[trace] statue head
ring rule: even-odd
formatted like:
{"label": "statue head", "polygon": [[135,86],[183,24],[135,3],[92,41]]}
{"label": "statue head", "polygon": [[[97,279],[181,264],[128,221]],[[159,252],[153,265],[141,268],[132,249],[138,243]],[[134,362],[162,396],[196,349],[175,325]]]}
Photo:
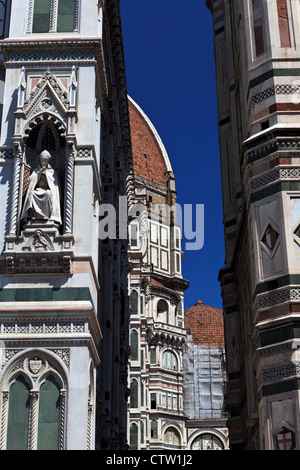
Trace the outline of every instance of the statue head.
{"label": "statue head", "polygon": [[51,158],[51,154],[46,150],[45,150],[41,152],[40,157],[40,163],[41,167],[47,167]]}

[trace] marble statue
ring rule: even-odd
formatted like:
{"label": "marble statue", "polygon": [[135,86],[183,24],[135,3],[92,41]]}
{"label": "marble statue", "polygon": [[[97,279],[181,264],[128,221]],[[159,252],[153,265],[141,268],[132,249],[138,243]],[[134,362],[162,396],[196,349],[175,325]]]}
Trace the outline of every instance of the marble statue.
{"label": "marble statue", "polygon": [[31,220],[51,220],[61,225],[60,197],[58,179],[54,169],[50,166],[49,162],[51,155],[48,151],[44,150],[40,155],[40,165],[35,169],[30,177],[28,189],[25,197],[21,219],[26,221]]}

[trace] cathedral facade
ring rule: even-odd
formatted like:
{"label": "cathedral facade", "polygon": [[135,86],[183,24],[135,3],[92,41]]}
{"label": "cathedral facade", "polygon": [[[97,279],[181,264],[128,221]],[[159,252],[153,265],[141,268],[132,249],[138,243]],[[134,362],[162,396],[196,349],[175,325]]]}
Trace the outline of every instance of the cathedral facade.
{"label": "cathedral facade", "polygon": [[[86,450],[95,448],[112,449],[127,448],[127,375],[129,306],[127,300],[127,237],[106,237],[101,227],[104,205],[113,205],[117,212],[120,198],[130,198],[131,151],[127,97],[119,7],[119,1],[69,0],[8,0],[1,3],[1,124],[0,147],[1,184],[0,233],[0,335],[1,344],[0,367],[0,449]],[[115,232],[121,231],[118,218],[115,222]]]}
{"label": "cathedral facade", "polygon": [[227,402],[229,413],[230,448],[235,449],[300,449],[299,392],[299,333],[300,233],[299,114],[300,6],[298,0],[244,0],[238,1],[208,0],[207,5],[212,11],[216,70],[219,136],[223,197],[225,252],[225,264],[220,273],[224,311],[226,350],[228,375]]}
{"label": "cathedral facade", "polygon": [[129,109],[135,194],[134,205],[129,210],[129,217],[134,217],[129,227],[130,241],[129,253],[130,271],[129,278],[130,300],[130,350],[128,383],[130,388],[128,426],[128,442],[131,450],[212,450],[228,449],[228,433],[224,411],[224,379],[222,363],[224,340],[222,311],[201,305],[184,311],[184,293],[189,284],[182,276],[182,264],[181,228],[177,219],[175,176],[166,150],[155,127],[137,103],[129,97]]}

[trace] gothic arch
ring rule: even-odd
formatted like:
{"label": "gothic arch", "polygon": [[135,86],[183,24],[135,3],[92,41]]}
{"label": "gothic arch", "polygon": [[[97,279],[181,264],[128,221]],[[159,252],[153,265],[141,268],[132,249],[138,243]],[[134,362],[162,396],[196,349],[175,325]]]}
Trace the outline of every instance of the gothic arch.
{"label": "gothic arch", "polygon": [[206,435],[209,435],[219,441],[224,451],[227,447],[226,438],[222,433],[217,431],[218,430],[207,428],[209,429],[202,429],[201,431],[197,430],[198,431],[193,432],[189,438],[187,448],[192,450],[194,445],[202,437]]}
{"label": "gothic arch", "polygon": [[[10,213],[9,230],[6,240],[10,245],[7,260],[6,271],[10,273],[25,273],[37,270],[41,273],[71,272],[71,260],[73,256],[73,204],[74,170],[76,151],[75,126],[76,118],[76,94],[77,86],[75,65],[69,75],[69,84],[67,88],[60,84],[58,79],[47,70],[34,86],[28,98],[25,101],[26,85],[26,72],[23,66],[21,70],[18,88],[18,104],[15,114],[15,128],[13,158],[14,162],[9,213]],[[41,205],[36,198],[35,183],[41,172],[40,155],[44,149],[49,160],[46,167],[47,171],[40,185],[50,185],[50,190],[44,190]],[[34,268],[30,265],[30,257],[24,251],[35,251]],[[45,259],[43,251],[49,251]],[[33,209],[33,205],[37,207],[37,212]],[[43,224],[45,220],[50,224]],[[30,186],[31,192],[27,191]],[[33,227],[36,231],[32,232]]]}
{"label": "gothic arch", "polygon": [[173,446],[177,446],[177,444],[175,441],[174,443],[170,442],[166,442],[165,439],[167,437],[167,433],[170,432],[174,433],[174,436],[178,437],[178,447],[181,448],[183,443],[183,436],[181,431],[177,425],[178,424],[172,423],[168,423],[164,425],[162,429],[162,441],[167,445]]}
{"label": "gothic arch", "polygon": [[[170,370],[179,371],[180,369],[180,359],[178,353],[169,347],[164,347],[161,352],[160,358],[160,362],[161,366],[165,368]],[[168,364],[164,366],[165,362],[166,356],[164,356],[168,354],[170,354],[171,358],[171,361],[168,368]],[[172,362],[172,357],[174,358]],[[175,369],[174,367],[175,365]]]}
{"label": "gothic arch", "polygon": [[130,330],[130,343],[131,355],[130,357],[131,361],[138,361],[139,359],[139,346],[140,342],[139,333],[138,329],[137,329],[134,328]]}
{"label": "gothic arch", "polygon": [[[38,434],[46,436],[47,431],[45,428],[45,421],[41,421],[42,417],[48,415],[48,409],[45,405],[45,392],[49,386],[43,387],[46,383],[56,390],[57,399],[52,395],[53,407],[57,409],[57,400],[59,397],[59,408],[56,412],[56,421],[57,425],[55,446],[62,451],[65,447],[66,431],[66,418],[65,413],[67,392],[68,388],[67,371],[66,367],[56,354],[48,350],[35,348],[17,353],[11,358],[3,369],[0,378],[0,384],[2,409],[0,439],[0,449],[5,450],[10,442],[7,442],[7,430],[10,422],[10,399],[12,391],[11,386],[22,376],[28,386],[28,404],[29,410],[27,431],[29,436],[28,443],[28,449],[35,450],[41,445]],[[43,414],[39,414],[39,409],[43,403]]]}
{"label": "gothic arch", "polygon": [[131,315],[138,315],[139,313],[139,301],[138,303],[139,295],[137,289],[135,289],[133,288],[130,293],[130,299]]}
{"label": "gothic arch", "polygon": [[169,323],[170,307],[168,302],[164,299],[158,299],[157,302],[157,309],[156,313],[157,317],[157,321],[165,323]]}
{"label": "gothic arch", "polygon": [[137,422],[133,422],[130,424],[129,433],[129,439],[130,449],[133,450],[138,450],[139,444],[139,427]]}
{"label": "gothic arch", "polygon": [[[54,170],[61,172],[65,170],[66,162],[67,141],[66,138],[66,127],[64,122],[56,116],[50,113],[41,113],[27,123],[24,129],[23,141],[25,149],[24,156],[24,160],[25,168],[31,173],[37,166],[40,153],[44,150],[49,151],[52,156],[51,160],[51,164]],[[63,185],[64,187],[64,181],[62,181]]]}
{"label": "gothic arch", "polygon": [[[61,384],[62,388],[67,389],[68,387],[68,372],[65,365],[57,355],[51,351],[44,349],[35,348],[30,350],[24,350],[14,355],[4,367],[0,376],[0,390],[7,390],[12,378],[19,374],[24,375],[27,379],[32,387],[33,389],[36,385],[34,384],[40,384],[44,377],[49,373],[55,373]],[[32,357],[40,357],[42,360],[47,361],[47,368],[44,368],[38,375],[30,372],[28,365],[28,360]]]}
{"label": "gothic arch", "polygon": [[12,373],[7,375],[7,377],[5,381],[5,386],[0,388],[3,390],[8,391],[11,386],[19,376],[22,376],[28,385],[29,385],[30,389],[34,388],[34,383],[32,377],[30,377],[30,375],[23,370],[18,369],[18,370],[13,371]]}
{"label": "gothic arch", "polygon": [[130,387],[131,391],[130,398],[130,407],[133,408],[138,408],[139,406],[139,382],[137,378],[132,378],[130,381]]}

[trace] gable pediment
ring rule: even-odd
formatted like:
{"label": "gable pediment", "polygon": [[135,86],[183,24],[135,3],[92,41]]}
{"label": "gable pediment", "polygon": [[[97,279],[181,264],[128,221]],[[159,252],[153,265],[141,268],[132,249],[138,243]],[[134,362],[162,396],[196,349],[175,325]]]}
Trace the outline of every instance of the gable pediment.
{"label": "gable pediment", "polygon": [[63,118],[66,114],[69,108],[69,102],[68,93],[59,82],[50,72],[46,72],[42,78],[38,81],[27,99],[24,103],[23,111],[26,117],[29,118],[42,112],[46,112],[47,111],[55,114]]}

